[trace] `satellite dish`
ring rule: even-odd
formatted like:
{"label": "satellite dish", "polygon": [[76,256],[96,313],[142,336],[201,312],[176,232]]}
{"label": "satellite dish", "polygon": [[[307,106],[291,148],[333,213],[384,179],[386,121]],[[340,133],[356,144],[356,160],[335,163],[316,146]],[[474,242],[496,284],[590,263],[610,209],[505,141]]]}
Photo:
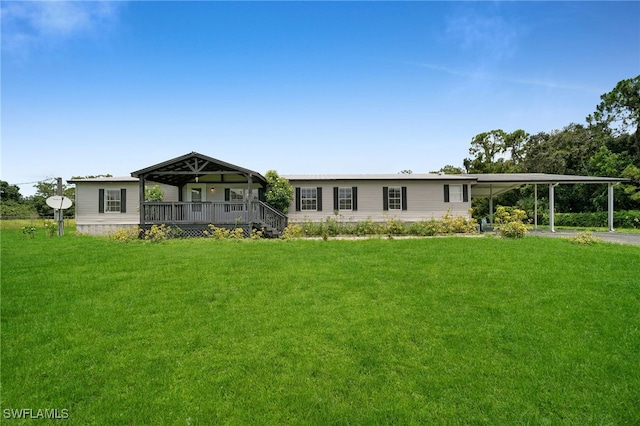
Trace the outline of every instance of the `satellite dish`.
{"label": "satellite dish", "polygon": [[54,209],[66,209],[72,206],[72,201],[69,197],[55,195],[50,197],[46,199],[46,204],[50,207]]}

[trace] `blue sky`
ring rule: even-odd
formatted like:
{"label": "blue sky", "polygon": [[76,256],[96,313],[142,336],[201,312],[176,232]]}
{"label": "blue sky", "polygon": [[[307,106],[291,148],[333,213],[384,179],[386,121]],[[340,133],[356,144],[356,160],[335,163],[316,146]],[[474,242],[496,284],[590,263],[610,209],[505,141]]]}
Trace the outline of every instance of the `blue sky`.
{"label": "blue sky", "polygon": [[[573,122],[582,124],[599,102],[600,95],[611,90],[619,80],[640,75],[640,2],[96,2],[2,2],[1,179],[14,184],[60,176],[64,178],[107,173],[118,176],[194,151],[261,172],[275,168],[280,174],[395,173],[407,168],[419,173],[436,170],[447,164],[461,165],[475,134],[499,128],[508,131],[523,129],[530,133],[559,129]],[[22,195],[33,194],[32,184],[20,186]]]}

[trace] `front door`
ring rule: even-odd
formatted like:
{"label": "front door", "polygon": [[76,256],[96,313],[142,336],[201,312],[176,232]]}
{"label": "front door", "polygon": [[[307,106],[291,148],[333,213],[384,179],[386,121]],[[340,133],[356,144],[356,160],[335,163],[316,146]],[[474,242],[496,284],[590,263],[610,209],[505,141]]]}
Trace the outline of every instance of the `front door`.
{"label": "front door", "polygon": [[190,187],[190,208],[188,212],[190,218],[194,221],[200,221],[204,220],[203,213],[204,189],[203,187]]}

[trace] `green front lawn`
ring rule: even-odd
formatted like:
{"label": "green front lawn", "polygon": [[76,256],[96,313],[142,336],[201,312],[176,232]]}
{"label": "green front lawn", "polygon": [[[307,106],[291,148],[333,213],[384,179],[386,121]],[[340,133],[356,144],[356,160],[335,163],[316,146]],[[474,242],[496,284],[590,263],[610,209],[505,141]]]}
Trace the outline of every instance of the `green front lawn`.
{"label": "green front lawn", "polygon": [[561,240],[530,237],[520,240],[481,238],[261,241],[170,240],[163,243],[121,243],[102,238],[70,235],[47,239],[42,232],[30,240],[19,230],[2,230],[1,351],[2,414],[8,409],[67,409],[72,424],[495,424],[639,424],[640,416],[640,248],[600,243],[585,247]]}

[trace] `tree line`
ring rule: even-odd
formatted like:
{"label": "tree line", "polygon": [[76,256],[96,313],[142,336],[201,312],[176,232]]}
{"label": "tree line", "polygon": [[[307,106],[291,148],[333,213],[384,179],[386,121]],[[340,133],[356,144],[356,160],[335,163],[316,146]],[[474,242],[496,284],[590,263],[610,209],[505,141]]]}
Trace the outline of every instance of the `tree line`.
{"label": "tree line", "polygon": [[[620,81],[610,92],[603,94],[594,112],[586,117],[584,124],[571,123],[562,129],[531,134],[521,129],[510,132],[499,129],[483,132],[473,137],[469,151],[470,157],[464,159],[462,167],[447,165],[438,171],[444,173],[540,173],[628,178],[630,182],[616,187],[614,196],[617,209],[629,210],[640,209],[640,76]],[[560,185],[556,191],[557,209],[563,212],[596,212],[607,209],[607,185]],[[497,197],[496,203],[508,206],[517,206],[528,211],[533,211],[533,189],[529,186]],[[474,209],[478,215],[486,215],[488,200],[474,200]]]}

